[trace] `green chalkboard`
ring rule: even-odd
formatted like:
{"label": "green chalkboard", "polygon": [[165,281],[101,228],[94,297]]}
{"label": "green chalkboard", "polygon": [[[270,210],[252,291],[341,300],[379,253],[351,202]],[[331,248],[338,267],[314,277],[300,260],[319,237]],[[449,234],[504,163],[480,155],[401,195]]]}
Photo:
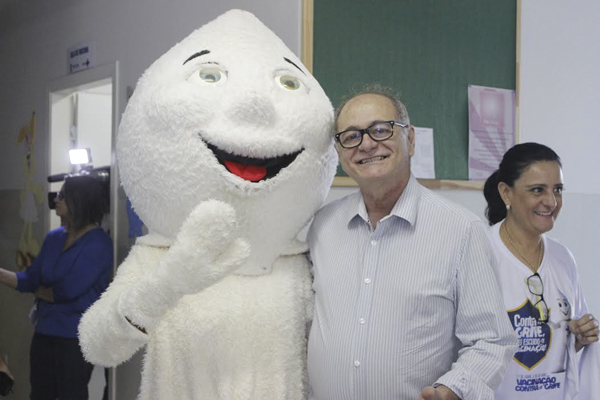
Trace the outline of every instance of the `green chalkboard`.
{"label": "green chalkboard", "polygon": [[[349,1],[331,0],[314,0],[313,55],[313,72],[335,106],[353,89],[369,83],[380,83],[399,92],[407,107],[413,126],[434,128],[436,175],[437,179],[468,180],[468,115],[467,88],[469,84],[515,90],[516,81],[517,0],[353,0]],[[340,167],[338,174],[344,174]]]}

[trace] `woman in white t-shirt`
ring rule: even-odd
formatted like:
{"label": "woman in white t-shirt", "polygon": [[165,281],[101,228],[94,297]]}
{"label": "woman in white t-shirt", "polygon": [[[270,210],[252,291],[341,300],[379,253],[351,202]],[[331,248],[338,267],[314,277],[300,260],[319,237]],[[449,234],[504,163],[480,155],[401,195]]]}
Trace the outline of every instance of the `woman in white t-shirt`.
{"label": "woman in white t-shirt", "polygon": [[[509,400],[544,398],[544,400],[586,398],[584,394],[590,387],[590,380],[600,381],[600,376],[594,376],[599,370],[598,343],[598,321],[589,313],[581,289],[574,258],[565,246],[543,234],[551,230],[562,206],[563,179],[560,157],[551,149],[538,143],[524,143],[512,147],[504,156],[498,170],[489,177],[485,184],[484,195],[488,204],[486,215],[491,226],[489,234],[498,262],[497,276],[500,284],[509,318],[519,338],[519,347],[496,394],[496,399]],[[577,352],[588,346],[595,357],[586,357],[585,364],[579,365]],[[600,399],[600,392],[589,393],[590,398]],[[592,372],[590,379],[585,378],[584,367]]]}

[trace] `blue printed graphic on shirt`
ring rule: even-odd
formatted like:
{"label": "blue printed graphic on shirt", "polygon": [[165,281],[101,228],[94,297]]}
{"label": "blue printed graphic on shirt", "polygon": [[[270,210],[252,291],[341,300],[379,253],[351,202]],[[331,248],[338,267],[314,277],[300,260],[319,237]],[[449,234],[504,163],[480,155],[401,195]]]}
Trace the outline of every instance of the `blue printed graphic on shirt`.
{"label": "blue printed graphic on shirt", "polygon": [[543,390],[548,390],[557,391],[563,388],[564,373],[560,373],[558,374],[547,374],[525,375],[520,375],[516,377],[515,388],[515,392],[533,392]]}
{"label": "blue printed graphic on shirt", "polygon": [[539,322],[540,313],[528,298],[521,306],[513,310],[509,310],[508,314],[514,329],[519,339],[519,347],[514,357],[515,361],[530,371],[543,360],[550,350],[552,338],[552,330],[548,324],[543,324]]}

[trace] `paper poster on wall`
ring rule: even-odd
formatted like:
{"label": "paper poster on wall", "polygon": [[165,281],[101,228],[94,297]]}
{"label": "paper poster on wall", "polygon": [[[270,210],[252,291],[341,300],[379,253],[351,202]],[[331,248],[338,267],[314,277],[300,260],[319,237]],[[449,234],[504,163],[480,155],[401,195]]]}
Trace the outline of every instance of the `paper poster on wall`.
{"label": "paper poster on wall", "polygon": [[36,112],[32,111],[29,122],[22,126],[17,137],[16,144],[23,149],[22,167],[24,179],[22,189],[20,195],[20,207],[19,214],[23,222],[23,228],[20,235],[18,248],[15,255],[16,266],[18,271],[25,271],[32,263],[40,251],[40,246],[34,233],[36,225],[40,224],[40,219],[38,208],[46,200],[44,186],[36,180],[37,171],[34,147],[36,135]]}
{"label": "paper poster on wall", "polygon": [[415,149],[414,154],[411,160],[411,171],[416,178],[427,179],[435,179],[434,145],[433,132],[433,128],[415,127]]}
{"label": "paper poster on wall", "polygon": [[469,85],[468,90],[469,114],[469,180],[484,180],[497,169],[504,153],[515,144],[515,91],[511,90]]}

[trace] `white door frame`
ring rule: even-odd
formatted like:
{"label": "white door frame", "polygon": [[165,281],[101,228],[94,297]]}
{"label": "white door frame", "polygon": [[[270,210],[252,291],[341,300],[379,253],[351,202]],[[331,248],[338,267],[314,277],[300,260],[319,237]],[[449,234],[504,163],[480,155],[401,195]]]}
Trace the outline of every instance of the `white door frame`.
{"label": "white door frame", "polygon": [[[119,61],[84,70],[49,82],[46,86],[47,115],[46,132],[50,133],[52,125],[52,106],[57,96],[63,97],[74,92],[82,91],[98,85],[98,81],[105,81],[112,84],[111,162],[110,169],[110,234],[113,244],[113,274],[115,273],[118,262],[117,252],[119,247],[118,226],[119,205],[118,198],[119,182],[115,148],[116,144],[116,137],[119,120]],[[109,383],[109,399],[116,399],[116,369],[111,367]],[[48,159],[47,170],[50,171],[52,150],[50,141],[48,148]],[[49,223],[47,217],[44,221],[44,227],[47,232]]]}

